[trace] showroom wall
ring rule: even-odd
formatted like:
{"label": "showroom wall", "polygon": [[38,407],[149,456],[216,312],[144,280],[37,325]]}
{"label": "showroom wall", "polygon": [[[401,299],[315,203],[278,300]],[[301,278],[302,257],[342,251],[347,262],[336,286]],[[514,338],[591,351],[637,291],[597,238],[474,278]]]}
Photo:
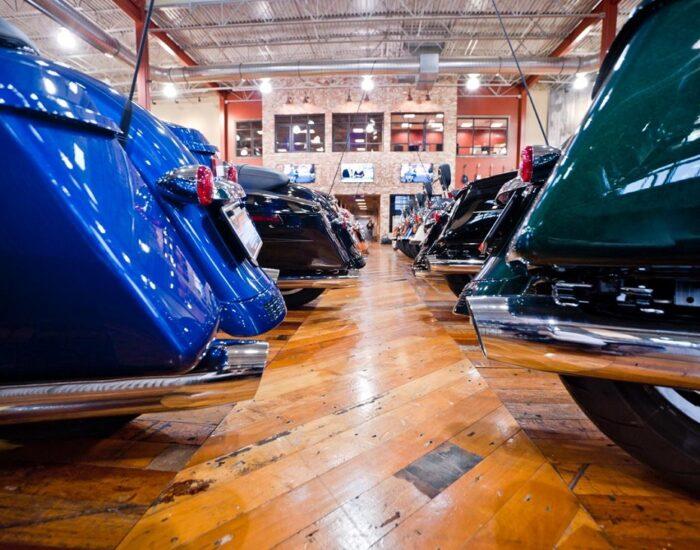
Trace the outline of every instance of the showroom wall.
{"label": "showroom wall", "polygon": [[[333,187],[334,194],[352,195],[357,192],[380,195],[380,231],[385,234],[389,229],[389,207],[391,194],[416,194],[423,188],[420,184],[403,184],[398,181],[401,163],[449,163],[453,170],[453,183],[459,188],[463,173],[471,180],[514,169],[518,159],[518,97],[486,97],[484,92],[469,96],[455,86],[435,87],[430,93],[430,101],[426,100],[424,92],[412,91],[413,100],[409,101],[407,88],[376,88],[358,108],[360,89],[351,91],[351,102],[347,101],[347,89],[324,89],[320,86],[308,94],[308,103],[299,91],[276,90],[260,99],[243,101],[233,93],[229,94],[226,105],[229,121],[228,158],[235,162],[257,164],[279,169],[285,164],[312,163],[316,165],[317,183],[313,186],[322,190],[329,190],[342,156],[344,163],[370,163],[374,165],[375,177],[373,183],[359,184],[336,183]],[[391,112],[444,112],[443,152],[391,152]],[[158,99],[153,107],[153,113],[165,120],[200,129],[211,142],[221,148],[221,117],[218,94],[212,93],[196,97],[178,99],[177,103]],[[383,151],[332,153],[332,113],[357,113],[383,113]],[[325,114],[325,152],[299,153],[274,153],[274,118],[276,114]],[[476,155],[456,156],[458,117],[508,117],[507,154],[503,156]],[[535,86],[531,91],[544,121],[556,144],[558,135],[569,131],[585,109],[584,94],[569,95],[563,90],[551,95],[548,86]],[[263,119],[263,157],[236,157],[236,123]],[[522,130],[522,145],[544,143],[532,109],[528,103],[525,126]],[[553,113],[548,113],[549,102],[556,106]]]}
{"label": "showroom wall", "polygon": [[507,155],[502,157],[480,156],[461,156],[456,158],[457,167],[456,172],[458,181],[465,173],[469,181],[512,170],[517,164],[518,102],[518,97],[514,96],[504,97],[498,97],[472,96],[460,93],[457,110],[460,117],[466,116],[483,117],[493,116],[498,117],[507,117],[508,123]]}
{"label": "showroom wall", "polygon": [[211,143],[220,146],[219,98],[217,94],[211,93],[195,97],[180,98],[176,101],[157,99],[150,110],[154,115],[165,121],[174,123],[200,130]]}
{"label": "showroom wall", "polygon": [[231,162],[261,165],[263,161],[263,157],[247,156],[238,157],[236,147],[236,127],[237,123],[262,119],[262,99],[245,101],[234,93],[230,93],[226,102],[226,107],[229,121],[228,134],[228,153],[227,157]]}
{"label": "showroom wall", "polygon": [[562,145],[564,141],[576,132],[591,103],[591,85],[582,90],[574,90],[569,87],[562,87],[552,88],[549,93],[550,110],[548,116],[548,120],[550,144],[558,147]]}
{"label": "showroom wall", "polygon": [[[380,195],[380,235],[389,231],[389,207],[391,194],[415,194],[423,188],[421,184],[402,184],[399,180],[401,163],[449,163],[454,170],[455,162],[455,142],[456,136],[457,90],[456,86],[434,88],[430,93],[430,100],[426,100],[424,92],[412,91],[413,101],[407,99],[407,88],[377,88],[369,94],[369,100],[359,104],[360,94],[359,88],[351,93],[352,102],[347,101],[347,89],[318,89],[309,94],[307,103],[297,94],[292,96],[292,104],[288,103],[289,92],[274,91],[263,98],[263,128],[264,166],[279,169],[285,164],[313,163],[316,167],[316,183],[313,187],[326,191],[330,189],[341,159],[343,163],[370,163],[374,165],[374,182],[361,184],[335,183],[333,193],[351,195],[357,192]],[[414,113],[444,112],[444,139],[443,152],[390,152],[391,134],[391,112]],[[383,146],[381,152],[332,152],[332,113],[383,113]],[[325,114],[325,152],[299,153],[274,153],[274,117],[281,114]]]}

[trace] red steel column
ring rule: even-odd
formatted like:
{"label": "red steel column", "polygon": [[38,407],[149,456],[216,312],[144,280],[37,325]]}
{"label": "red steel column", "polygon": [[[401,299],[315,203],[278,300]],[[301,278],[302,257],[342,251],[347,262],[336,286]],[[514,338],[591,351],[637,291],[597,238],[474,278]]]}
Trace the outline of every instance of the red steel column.
{"label": "red steel column", "polygon": [[228,93],[220,91],[219,94],[219,103],[220,115],[219,120],[220,132],[221,156],[224,161],[229,161],[229,124],[228,109],[226,103]]}
{"label": "red steel column", "polygon": [[602,6],[602,10],[604,14],[604,18],[602,22],[601,37],[600,58],[601,62],[607,53],[616,35],[617,26],[618,4],[618,0],[603,0]]}
{"label": "red steel column", "polygon": [[[145,46],[142,61],[137,76],[137,103],[145,109],[150,110],[151,104],[150,81],[150,67],[148,41],[148,34],[145,35]],[[140,12],[140,18],[135,21],[135,33],[137,44],[137,50],[140,45],[140,39],[143,32],[145,21],[145,12],[142,4]]]}

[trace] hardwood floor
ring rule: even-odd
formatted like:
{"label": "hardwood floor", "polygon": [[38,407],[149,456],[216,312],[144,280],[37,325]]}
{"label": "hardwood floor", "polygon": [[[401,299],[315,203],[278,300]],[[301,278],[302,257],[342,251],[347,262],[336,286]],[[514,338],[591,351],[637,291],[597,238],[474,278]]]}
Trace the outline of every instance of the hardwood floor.
{"label": "hardwood floor", "polygon": [[272,359],[255,400],[230,406],[166,415],[144,415],[124,425],[103,422],[7,429],[0,433],[0,545],[16,547],[159,548],[186,546],[196,548],[252,548],[485,547],[504,546],[581,548],[618,547],[638,548],[697,547],[700,543],[700,505],[664,483],[605,438],[579,411],[554,375],[486,365],[467,321],[450,313],[455,299],[442,281],[413,279],[409,261],[389,247],[374,246],[358,288],[325,292],[313,305],[290,314],[281,326],[264,337],[272,344]]}

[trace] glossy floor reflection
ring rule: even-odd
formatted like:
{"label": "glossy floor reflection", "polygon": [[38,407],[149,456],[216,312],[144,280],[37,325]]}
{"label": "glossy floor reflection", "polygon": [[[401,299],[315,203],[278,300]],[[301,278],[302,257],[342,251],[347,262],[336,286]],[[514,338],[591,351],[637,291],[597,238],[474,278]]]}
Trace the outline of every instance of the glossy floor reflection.
{"label": "glossy floor reflection", "polygon": [[406,548],[524,546],[530,547],[691,546],[700,539],[698,505],[665,485],[602,437],[575,408],[553,376],[487,366],[482,360],[467,322],[450,314],[453,297],[441,281],[413,279],[407,260],[389,247],[374,246],[358,288],[327,292],[309,308],[291,313],[283,325],[268,335],[273,357],[254,402],[174,415],[145,415],[124,426],[5,433],[0,444],[0,544],[110,548],[231,547]]}

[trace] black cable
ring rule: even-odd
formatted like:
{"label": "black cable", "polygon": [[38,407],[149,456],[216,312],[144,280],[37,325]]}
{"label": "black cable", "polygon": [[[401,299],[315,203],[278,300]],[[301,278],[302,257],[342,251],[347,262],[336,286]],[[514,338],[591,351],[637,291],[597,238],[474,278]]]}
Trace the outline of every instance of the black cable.
{"label": "black cable", "polygon": [[133,100],[139,71],[142,61],[145,49],[155,0],[150,0],[148,6],[139,44],[130,90],[121,119],[120,124],[121,134],[118,139],[122,146],[126,146],[133,110]]}
{"label": "black cable", "polygon": [[537,120],[538,125],[543,136],[546,145],[549,146],[548,138],[542,123],[537,109],[535,105],[525,78],[520,66],[518,59],[506,29],[499,10],[496,4],[496,0],[492,0],[493,6],[501,27],[503,31],[519,73],[521,81],[531,104]]}

